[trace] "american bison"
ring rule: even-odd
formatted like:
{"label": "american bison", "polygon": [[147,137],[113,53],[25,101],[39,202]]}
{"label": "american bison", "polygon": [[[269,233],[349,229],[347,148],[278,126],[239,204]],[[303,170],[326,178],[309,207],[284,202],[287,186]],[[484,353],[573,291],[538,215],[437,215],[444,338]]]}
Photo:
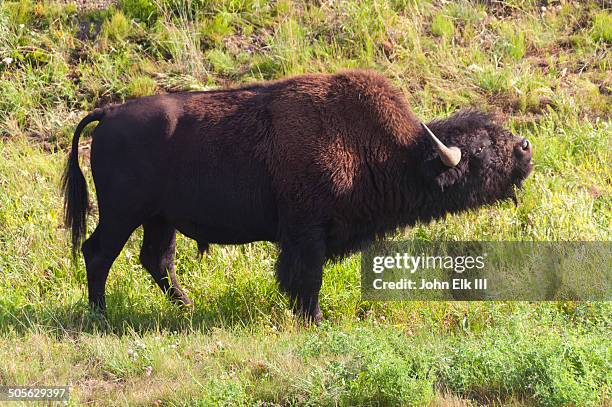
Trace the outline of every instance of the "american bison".
{"label": "american bison", "polygon": [[139,260],[159,286],[175,300],[186,305],[191,303],[176,280],[174,264],[176,230],[195,240],[202,251],[211,243],[236,244],[258,241],[278,242],[280,251],[276,269],[279,285],[289,296],[296,311],[317,322],[322,317],[318,302],[323,266],[327,259],[341,257],[399,227],[424,222],[455,212],[514,197],[515,190],[531,171],[532,144],[495,124],[486,114],[467,110],[425,126],[413,115],[401,92],[376,72],[356,70],[331,75],[315,74],[215,91],[169,94],[139,98],[93,111],[77,125],[63,181],[66,223],[71,229],[74,255],[84,237],[89,204],[86,183],[78,161],[79,134],[88,123],[99,120],[91,145],[91,166],[99,208],[99,224],[81,247],[86,263],[90,305],[103,311],[105,307],[105,284],[110,267],[132,232],[142,224],[145,232]]}

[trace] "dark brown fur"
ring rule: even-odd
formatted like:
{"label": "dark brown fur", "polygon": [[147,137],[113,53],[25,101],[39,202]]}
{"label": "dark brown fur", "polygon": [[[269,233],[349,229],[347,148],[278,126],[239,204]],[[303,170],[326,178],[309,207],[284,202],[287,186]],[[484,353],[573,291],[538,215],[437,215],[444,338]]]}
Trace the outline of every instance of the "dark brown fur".
{"label": "dark brown fur", "polygon": [[309,75],[233,89],[206,92],[171,94],[136,99],[119,106],[110,106],[89,115],[78,125],[64,180],[67,223],[72,226],[74,249],[78,247],[84,233],[87,198],[84,179],[78,165],[78,135],[87,122],[99,120],[92,142],[91,163],[100,213],[99,225],[83,246],[87,268],[90,303],[104,309],[104,286],[110,266],[133,230],[144,224],[144,239],[140,260],[162,288],[182,303],[190,303],[173,275],[175,229],[196,240],[203,250],[209,243],[236,244],[262,240],[278,242],[281,250],[276,270],[281,288],[288,293],[301,313],[319,320],[318,296],[325,259],[342,256],[403,225],[410,225],[510,197],[531,169],[531,148],[520,148],[520,139],[493,123],[485,114],[471,111],[459,113],[449,119],[430,123],[430,127],[445,144],[459,146],[464,156],[456,168],[447,168],[441,163],[399,90],[378,74],[367,71],[350,71],[332,75]]}

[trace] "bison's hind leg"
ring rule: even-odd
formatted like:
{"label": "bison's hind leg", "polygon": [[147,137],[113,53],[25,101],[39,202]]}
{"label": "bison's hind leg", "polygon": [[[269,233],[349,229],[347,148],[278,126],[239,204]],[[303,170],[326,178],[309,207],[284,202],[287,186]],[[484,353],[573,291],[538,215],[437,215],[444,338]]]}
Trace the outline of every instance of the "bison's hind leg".
{"label": "bison's hind leg", "polygon": [[175,256],[176,234],[175,228],[162,218],[157,217],[150,219],[143,224],[144,236],[140,254],[140,260],[145,269],[149,272],[157,284],[163,292],[168,294],[172,300],[186,306],[193,304],[180,287],[176,278],[174,260]]}
{"label": "bison's hind leg", "polygon": [[205,252],[207,252],[209,248],[209,244],[206,242],[201,241],[197,241],[198,253],[198,258],[201,260]]}
{"label": "bison's hind leg", "polygon": [[105,286],[109,271],[112,264],[121,251],[131,233],[140,225],[117,217],[105,215],[101,215],[99,223],[92,235],[86,240],[82,246],[82,250],[86,264],[89,300],[90,305],[95,311],[105,312]]}
{"label": "bison's hind leg", "polygon": [[277,264],[277,272],[280,288],[288,294],[295,310],[302,315],[316,323],[320,322],[322,315],[319,305],[319,294],[322,282],[322,273],[326,252],[323,234],[318,231],[310,231],[294,237],[287,235],[281,240],[279,258]]}

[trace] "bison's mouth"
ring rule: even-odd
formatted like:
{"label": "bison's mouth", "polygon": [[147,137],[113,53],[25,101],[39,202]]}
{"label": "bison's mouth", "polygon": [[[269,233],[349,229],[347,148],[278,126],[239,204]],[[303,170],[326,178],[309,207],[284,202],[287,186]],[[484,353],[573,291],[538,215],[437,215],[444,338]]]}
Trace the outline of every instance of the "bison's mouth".
{"label": "bison's mouth", "polygon": [[514,155],[518,164],[515,167],[515,175],[521,182],[528,177],[531,172],[533,168],[533,148],[531,143],[526,138],[522,138],[519,142],[515,144],[514,149]]}
{"label": "bison's mouth", "polygon": [[520,176],[519,174],[521,184],[531,173],[534,165],[532,160],[529,161],[521,166],[519,166],[519,168]]}
{"label": "bison's mouth", "polygon": [[533,170],[533,163],[534,162],[530,161],[522,165],[516,167],[514,173],[514,181],[511,185],[510,189],[507,194],[506,199],[510,199],[514,202],[515,206],[518,206],[518,199],[516,193],[519,189],[520,191],[523,187],[523,183]]}
{"label": "bison's mouth", "polygon": [[534,164],[530,156],[529,160],[522,160],[516,165],[512,174],[512,181],[508,192],[507,193],[505,198],[513,201],[515,205],[518,205],[518,199],[516,193],[517,191],[522,189],[524,182],[532,172]]}

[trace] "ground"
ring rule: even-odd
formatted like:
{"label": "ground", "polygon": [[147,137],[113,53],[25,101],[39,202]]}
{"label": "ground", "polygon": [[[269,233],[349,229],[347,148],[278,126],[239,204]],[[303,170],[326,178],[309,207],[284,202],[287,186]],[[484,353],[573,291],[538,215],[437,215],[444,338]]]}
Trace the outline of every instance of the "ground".
{"label": "ground", "polygon": [[[74,126],[93,107],[155,93],[211,88],[308,72],[330,72],[349,67],[375,68],[401,88],[416,114],[425,120],[447,116],[463,106],[490,110],[502,124],[533,141],[535,170],[518,196],[519,205],[507,202],[400,231],[390,239],[519,240],[611,240],[611,69],[612,17],[607,2],[513,0],[508,2],[384,1],[349,1],[163,0],[120,0],[111,8],[89,9],[70,2],[0,2],[0,359],[0,384],[67,384],[73,387],[70,404],[215,405],[300,405],[565,406],[610,405],[612,383],[611,306],[609,302],[367,302],[359,297],[359,255],[326,265],[321,304],[326,323],[319,327],[304,326],[292,316],[274,281],[275,246],[264,243],[214,248],[199,260],[195,243],[179,236],[177,266],[179,278],[195,303],[194,311],[184,311],[167,302],[138,262],[141,231],[136,232],[111,270],[108,286],[108,316],[103,320],[87,311],[85,270],[82,258],[70,260],[68,232],[63,228],[59,182]],[[86,153],[81,162],[91,185]],[[83,136],[81,148],[85,154],[91,139]],[[96,223],[95,206],[89,229]]]}

